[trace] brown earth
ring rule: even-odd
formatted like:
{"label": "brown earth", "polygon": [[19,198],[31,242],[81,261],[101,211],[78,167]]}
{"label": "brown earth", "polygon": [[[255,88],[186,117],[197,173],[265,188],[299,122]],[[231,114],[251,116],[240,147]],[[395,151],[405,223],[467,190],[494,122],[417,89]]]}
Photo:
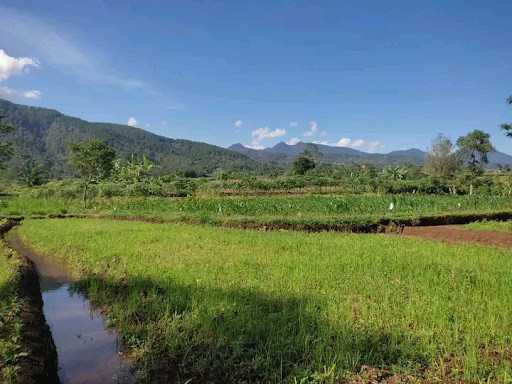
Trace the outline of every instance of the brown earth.
{"label": "brown earth", "polygon": [[425,226],[421,227],[404,227],[401,233],[403,236],[416,237],[432,240],[436,240],[451,243],[466,243],[500,247],[505,248],[512,249],[512,234],[499,232],[484,231],[480,231],[465,229],[455,226]]}

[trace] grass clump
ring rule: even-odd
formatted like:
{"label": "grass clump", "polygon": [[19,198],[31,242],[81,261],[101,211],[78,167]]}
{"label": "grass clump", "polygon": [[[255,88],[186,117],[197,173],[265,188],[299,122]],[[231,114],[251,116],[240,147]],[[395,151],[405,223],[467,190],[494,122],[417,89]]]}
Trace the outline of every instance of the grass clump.
{"label": "grass clump", "polygon": [[20,317],[21,305],[21,301],[18,291],[19,269],[21,265],[20,260],[12,256],[11,252],[6,246],[3,240],[0,239],[0,382],[10,383],[15,382],[16,374],[19,369],[17,362],[19,358],[23,355],[21,342],[22,326],[22,322]]}
{"label": "grass clump", "polygon": [[259,232],[186,225],[73,219],[69,220],[27,220],[18,230],[22,239],[38,251],[67,264],[79,279],[78,286],[85,291],[93,302],[106,308],[109,318],[146,371],[148,383],[167,370],[170,376],[176,373],[182,382],[188,380],[210,382],[333,383],[358,374],[365,367],[434,382],[504,382],[512,376],[510,337],[512,333],[512,281],[508,272],[512,266],[511,251],[472,246],[454,246],[412,239],[374,235],[342,235],[333,233]]}
{"label": "grass clump", "polygon": [[486,231],[499,232],[512,233],[512,221],[481,221],[468,224],[465,227],[472,230]]}

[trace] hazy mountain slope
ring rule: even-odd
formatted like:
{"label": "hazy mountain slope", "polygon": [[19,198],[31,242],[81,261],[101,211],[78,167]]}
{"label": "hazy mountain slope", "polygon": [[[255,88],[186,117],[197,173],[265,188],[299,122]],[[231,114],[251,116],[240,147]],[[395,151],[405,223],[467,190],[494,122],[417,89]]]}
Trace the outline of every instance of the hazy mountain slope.
{"label": "hazy mountain slope", "polygon": [[506,166],[512,166],[512,156],[509,155],[498,151],[495,151],[490,153],[488,157],[489,161],[489,166],[494,167],[492,168],[499,166],[497,165]]}
{"label": "hazy mountain slope", "polygon": [[5,121],[15,126],[16,130],[10,139],[15,143],[17,155],[9,165],[11,173],[18,167],[22,156],[26,155],[46,162],[51,170],[53,177],[70,173],[67,157],[68,148],[70,143],[96,137],[106,141],[122,156],[128,156],[133,153],[138,155],[145,154],[157,163],[161,173],[177,170],[194,170],[198,172],[210,172],[216,169],[234,170],[255,169],[261,165],[242,154],[209,144],[186,140],[172,139],[156,135],[141,129],[124,125],[104,123],[93,123],[65,115],[55,110],[19,105],[0,99],[0,115],[5,116]]}
{"label": "hazy mountain slope", "polygon": [[[254,160],[285,165],[293,161],[297,155],[308,149],[313,152],[317,151],[316,157],[327,163],[338,163],[342,164],[357,163],[371,163],[379,165],[403,164],[408,163],[420,165],[424,162],[426,152],[416,148],[405,150],[394,151],[384,154],[372,153],[368,153],[350,148],[307,143],[300,142],[294,145],[289,145],[283,142],[281,142],[272,147],[258,150],[245,147],[241,144],[231,145],[230,149],[246,155]],[[501,152],[496,151],[489,154],[489,168],[494,168],[498,165],[508,166],[512,166],[512,156],[506,154]]]}
{"label": "hazy mountain slope", "polygon": [[292,145],[281,142],[270,148],[266,148],[262,150],[256,150],[247,148],[240,144],[231,145],[230,149],[244,154],[253,159],[260,161],[273,162],[277,162],[284,165],[293,161],[295,157],[306,149],[314,153],[316,157],[327,163],[342,163],[346,164],[355,162],[360,163],[388,164],[407,163],[422,164],[425,153],[419,150],[414,149],[403,151],[397,151],[386,154],[377,154],[369,153],[346,147],[338,147],[319,144],[304,143],[302,142]]}

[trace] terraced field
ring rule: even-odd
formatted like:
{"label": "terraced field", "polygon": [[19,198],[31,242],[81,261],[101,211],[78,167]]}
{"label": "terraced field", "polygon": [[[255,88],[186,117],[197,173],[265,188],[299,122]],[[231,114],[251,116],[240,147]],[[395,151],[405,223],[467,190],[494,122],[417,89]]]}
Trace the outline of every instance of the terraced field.
{"label": "terraced field", "polygon": [[509,273],[512,263],[511,250],[469,245],[452,245],[395,236],[289,232],[262,232],[180,224],[154,224],[105,220],[56,219],[52,220],[27,220],[14,233],[37,252],[67,266],[78,280],[77,287],[95,304],[105,308],[109,321],[119,332],[141,370],[142,381],[153,382],[174,378],[179,382],[254,382],[317,383],[386,381],[391,382],[508,382],[512,376],[510,337],[512,333],[512,281]]}

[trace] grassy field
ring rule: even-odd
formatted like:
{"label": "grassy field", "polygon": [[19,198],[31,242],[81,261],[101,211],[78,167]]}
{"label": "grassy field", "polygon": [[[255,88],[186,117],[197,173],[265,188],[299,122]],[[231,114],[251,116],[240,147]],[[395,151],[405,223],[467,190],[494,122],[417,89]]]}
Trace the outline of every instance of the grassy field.
{"label": "grassy field", "polygon": [[153,224],[104,220],[71,219],[67,220],[27,220],[16,230],[24,241],[38,251],[66,264],[79,279],[78,287],[87,292],[91,300],[106,309],[109,318],[146,371],[148,381],[165,368],[179,372],[180,383],[190,379],[215,382],[332,383],[356,377],[364,365],[403,378],[412,376],[425,382],[509,382],[512,377],[512,306],[511,251],[472,246],[455,246],[389,236],[324,233],[310,234],[295,232],[260,232],[178,224]]}
{"label": "grassy field", "polygon": [[503,232],[512,233],[512,221],[496,222],[498,221],[481,221],[466,225],[465,227],[469,229],[475,230],[486,231],[490,231]]}
{"label": "grassy field", "polygon": [[0,208],[0,213],[6,215],[57,214],[68,213],[96,213],[119,216],[128,215],[140,215],[178,222],[183,221],[192,221],[204,223],[239,223],[250,222],[258,224],[290,223],[301,224],[370,223],[382,218],[399,219],[435,215],[486,213],[500,211],[512,211],[512,199],[508,197],[486,196],[412,195],[371,195],[331,196],[257,197],[191,198],[104,198],[91,201],[88,209],[84,209],[81,201],[75,199],[37,198],[22,196],[5,199]]}
{"label": "grassy field", "polygon": [[20,263],[19,259],[10,256],[10,252],[5,246],[3,240],[0,240],[0,382],[4,382],[8,383],[13,382],[17,369],[17,360],[21,355],[21,320],[19,316],[21,301],[18,296],[17,287],[17,280]]}

